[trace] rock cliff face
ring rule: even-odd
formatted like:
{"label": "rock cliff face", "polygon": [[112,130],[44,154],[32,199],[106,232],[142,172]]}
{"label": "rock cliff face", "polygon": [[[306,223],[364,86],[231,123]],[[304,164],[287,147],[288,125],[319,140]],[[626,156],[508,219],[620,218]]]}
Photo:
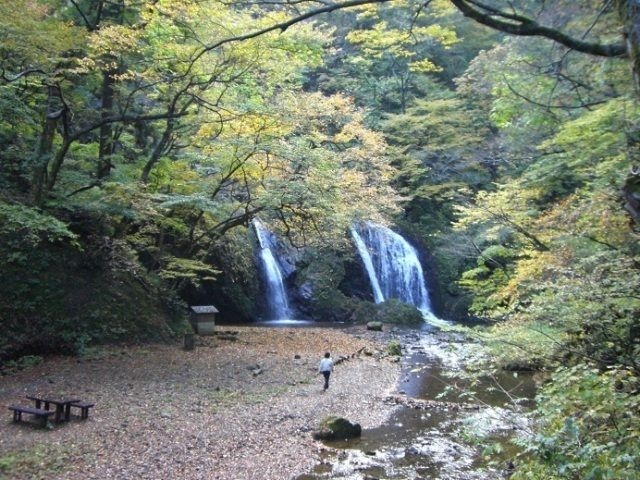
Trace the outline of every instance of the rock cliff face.
{"label": "rock cliff face", "polygon": [[[272,267],[277,264],[282,286],[286,292],[287,310],[286,318],[326,322],[339,321],[349,321],[364,322],[375,319],[392,322],[389,314],[413,319],[413,314],[404,309],[394,314],[392,309],[399,303],[391,299],[379,304],[375,304],[371,283],[355,244],[351,249],[343,250],[328,248],[295,249],[265,230],[260,242],[251,229],[247,238],[248,255],[240,262],[237,254],[234,262],[228,263],[229,257],[216,257],[214,264],[221,265],[223,272],[215,282],[204,287],[202,293],[190,292],[188,304],[214,304],[220,312],[219,317],[222,322],[247,322],[273,319],[269,289],[264,275],[260,250],[268,247],[273,258]],[[426,282],[430,285],[434,282],[432,274]],[[425,273],[430,273],[431,268],[425,268]]]}
{"label": "rock cliff face", "polygon": [[302,318],[320,321],[343,321],[349,319],[354,309],[362,301],[373,302],[369,285],[361,267],[353,260],[339,253],[325,250],[321,252],[309,252],[297,266],[296,272],[291,276],[289,285],[292,302]]}
{"label": "rock cliff face", "polygon": [[[357,311],[367,310],[363,304],[381,304],[397,299],[415,307],[424,314],[431,313],[431,305],[423,268],[419,259],[419,252],[404,237],[384,226],[367,223],[352,229],[352,248],[345,250],[327,248],[321,249],[291,249],[260,227],[261,236],[257,246],[263,251],[267,246],[280,267],[277,273],[286,289],[288,305],[293,318],[327,321],[342,320],[357,320]],[[267,298],[267,302],[278,303],[278,298]],[[268,297],[269,288],[265,288]]]}

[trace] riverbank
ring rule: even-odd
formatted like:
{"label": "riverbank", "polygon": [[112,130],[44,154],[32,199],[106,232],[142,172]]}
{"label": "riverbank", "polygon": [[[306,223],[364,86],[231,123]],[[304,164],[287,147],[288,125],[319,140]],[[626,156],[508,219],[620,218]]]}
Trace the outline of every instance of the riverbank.
{"label": "riverbank", "polygon": [[[369,429],[381,425],[397,407],[385,401],[397,388],[401,365],[384,353],[390,334],[368,331],[362,326],[343,328],[315,328],[218,327],[216,336],[198,338],[195,350],[185,352],[180,345],[162,345],[101,349],[81,359],[57,358],[15,375],[0,377],[0,405],[26,404],[25,394],[40,393],[76,396],[95,403],[88,420],[75,419],[46,431],[29,424],[13,424],[8,409],[0,425],[0,478],[65,480],[154,479],[162,478],[240,480],[272,480],[291,479],[310,470],[319,460],[324,445],[312,439],[311,433],[326,415],[340,415]],[[332,376],[330,389],[324,393],[316,365],[327,350],[339,361]]]}

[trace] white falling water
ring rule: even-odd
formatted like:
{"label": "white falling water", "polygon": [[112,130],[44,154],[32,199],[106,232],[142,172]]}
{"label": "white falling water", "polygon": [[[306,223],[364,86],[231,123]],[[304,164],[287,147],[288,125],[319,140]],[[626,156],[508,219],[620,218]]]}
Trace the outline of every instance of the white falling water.
{"label": "white falling water", "polygon": [[373,291],[374,301],[376,304],[381,303],[385,300],[377,277],[370,252],[359,233],[355,228],[351,228],[351,233],[370,280],[371,286]]}
{"label": "white falling water", "polygon": [[425,317],[435,318],[432,312],[429,297],[425,285],[423,271],[416,251],[402,236],[383,226],[370,223],[366,223],[352,229],[353,237],[370,279],[376,304],[392,298],[397,299],[414,306],[422,312]]}
{"label": "white falling water", "polygon": [[272,243],[268,232],[259,220],[256,219],[252,221],[257,237],[260,251],[259,254],[266,282],[267,298],[270,310],[270,320],[277,320],[288,319],[290,315],[286,292],[280,268],[272,250]]}

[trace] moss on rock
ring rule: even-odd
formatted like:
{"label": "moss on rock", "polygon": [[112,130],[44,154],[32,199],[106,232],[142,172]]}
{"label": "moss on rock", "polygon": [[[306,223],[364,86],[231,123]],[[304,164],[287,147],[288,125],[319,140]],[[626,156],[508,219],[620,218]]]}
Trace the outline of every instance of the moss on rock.
{"label": "moss on rock", "polygon": [[360,424],[355,424],[342,417],[330,416],[324,419],[321,423],[320,428],[313,433],[314,440],[341,440],[360,437],[362,430]]}

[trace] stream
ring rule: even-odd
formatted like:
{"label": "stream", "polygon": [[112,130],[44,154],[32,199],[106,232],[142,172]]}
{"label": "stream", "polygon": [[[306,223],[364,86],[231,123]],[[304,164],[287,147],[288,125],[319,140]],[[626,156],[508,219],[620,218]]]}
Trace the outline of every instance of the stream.
{"label": "stream", "polygon": [[472,385],[464,376],[459,353],[466,345],[454,335],[441,332],[433,328],[426,327],[421,331],[402,331],[395,334],[403,346],[402,376],[397,389],[400,406],[386,423],[379,428],[363,430],[361,438],[344,441],[325,442],[327,449],[321,462],[310,473],[298,476],[296,480],[376,480],[380,479],[481,480],[508,478],[513,465],[512,461],[519,452],[512,440],[519,435],[526,435],[528,431],[527,411],[532,407],[535,393],[534,377],[526,373],[504,372],[494,378],[484,378]]}

